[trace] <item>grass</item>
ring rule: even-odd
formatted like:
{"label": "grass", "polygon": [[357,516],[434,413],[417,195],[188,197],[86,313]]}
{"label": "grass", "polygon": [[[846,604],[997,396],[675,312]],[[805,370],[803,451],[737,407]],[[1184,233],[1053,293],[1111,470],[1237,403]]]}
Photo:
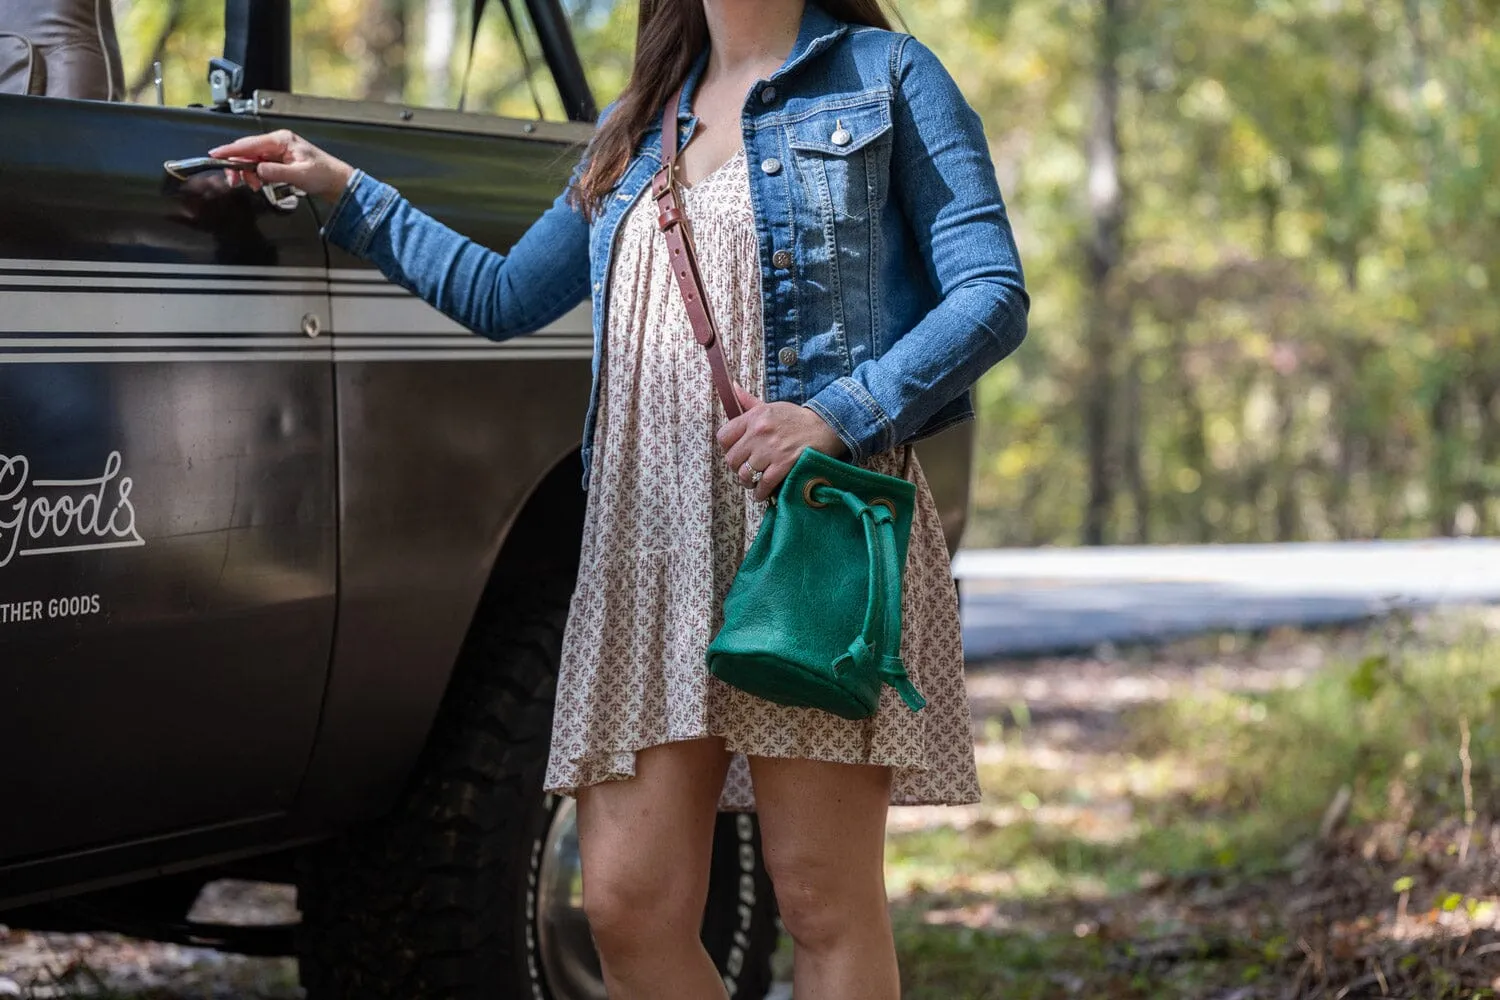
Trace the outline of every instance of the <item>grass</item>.
{"label": "grass", "polygon": [[[1500,617],[1470,614],[1408,620],[1342,633],[1207,637],[1110,661],[1082,658],[982,666],[972,673],[983,801],[973,808],[895,813],[886,857],[907,1000],[1300,1000],[1385,996],[1443,1000],[1492,1000],[1500,987],[1500,824],[1491,823],[1500,808]],[[169,992],[111,992],[84,955],[43,994],[126,1000],[192,1000],[225,994],[179,980]],[[233,996],[293,995],[291,963],[248,963]]]}
{"label": "grass", "polygon": [[[979,745],[984,802],[959,825],[899,831],[889,839],[888,858],[908,1000],[1025,1000],[1073,996],[1199,1000],[1206,997],[1323,996],[1306,984],[1285,995],[1295,971],[1307,965],[1306,940],[1351,915],[1297,911],[1299,885],[1319,883],[1318,867],[1349,864],[1319,837],[1320,823],[1344,829],[1350,851],[1383,852],[1355,842],[1353,831],[1383,830],[1391,857],[1364,864],[1382,884],[1366,930],[1389,935],[1393,918],[1465,910],[1454,935],[1493,927],[1500,885],[1410,884],[1402,912],[1388,872],[1428,866],[1416,832],[1448,825],[1454,836],[1439,850],[1449,858],[1500,799],[1500,636],[1471,617],[1391,622],[1372,633],[1331,643],[1342,648],[1315,670],[1289,669],[1258,684],[1239,684],[1235,668],[1275,654],[1275,641],[1239,651],[1215,681],[1204,681],[1202,665],[1222,658],[1204,642],[1145,656],[1144,675],[1174,660],[1189,662],[1174,690],[1121,711],[1106,737],[1055,741],[1023,724],[1030,710],[1008,710]],[[1423,1000],[1493,996],[1500,979],[1473,987],[1406,947],[1390,975],[1420,975]],[[1459,760],[1466,730],[1468,767]],[[1329,816],[1330,802],[1348,800]]]}

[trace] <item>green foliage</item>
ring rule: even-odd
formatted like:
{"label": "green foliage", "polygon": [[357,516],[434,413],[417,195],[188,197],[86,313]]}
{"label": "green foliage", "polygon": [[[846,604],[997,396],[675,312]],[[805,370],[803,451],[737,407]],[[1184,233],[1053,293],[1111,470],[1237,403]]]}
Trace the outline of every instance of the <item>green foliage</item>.
{"label": "green foliage", "polygon": [[[967,825],[898,830],[888,839],[887,862],[908,994],[915,999],[1097,996],[1170,1000],[1237,994],[1228,988],[1206,989],[1195,975],[1221,983],[1230,971],[1244,984],[1270,978],[1279,996],[1304,957],[1297,934],[1273,922],[1231,921],[1228,929],[1189,919],[1168,901],[1198,894],[1235,898],[1274,893],[1269,910],[1300,881],[1290,876],[1319,834],[1320,821],[1342,785],[1353,789],[1348,823],[1362,830],[1386,823],[1393,842],[1412,852],[1404,831],[1429,829],[1464,813],[1466,798],[1459,751],[1467,724],[1473,768],[1468,789],[1482,816],[1500,809],[1500,703],[1491,688],[1500,639],[1481,628],[1458,624],[1420,632],[1397,629],[1369,640],[1370,651],[1331,663],[1290,686],[1190,687],[1128,713],[1122,742],[1066,764],[1054,754],[1027,754],[1019,733],[981,755],[982,818]],[[1398,854],[1400,869],[1375,889],[1390,889],[1390,904],[1489,921],[1495,909],[1479,878],[1467,893],[1436,885],[1420,854]],[[1134,968],[1135,949],[1150,949],[1153,937],[1174,942],[1171,966]],[[1418,955],[1402,971],[1423,975],[1432,989],[1403,995],[1469,997],[1440,989],[1444,969],[1417,970]],[[1125,925],[1104,934],[1088,923],[1094,914],[1108,914]]]}
{"label": "green foliage", "polygon": [[[1107,512],[1106,541],[1281,540],[1500,532],[1500,239],[1500,100],[1500,0],[1223,0],[1217,3],[1135,0],[1122,4],[1119,128],[1126,217],[1124,251],[1103,294],[1119,341],[1110,356],[1114,437],[1103,446],[1120,488]],[[1084,142],[1092,119],[1101,0],[907,0],[897,4],[909,29],[937,50],[985,122],[1034,293],[1029,342],[979,385],[982,415],[971,545],[1078,542],[1089,486],[1084,411],[1099,363],[1084,338],[1091,296],[1083,244],[1093,225]],[[296,0],[296,88],[318,94],[454,107],[468,54],[468,0]],[[128,76],[145,101],[151,56],[161,54],[170,103],[206,100],[205,63],[220,47],[222,0],[115,0]],[[567,0],[584,63],[601,103],[617,95],[629,72],[635,3]],[[468,90],[468,107],[531,117],[536,107],[498,3],[490,3]],[[543,67],[533,78],[544,113],[558,118],[559,102]],[[543,65],[528,26],[532,64]]]}
{"label": "green foliage", "polygon": [[[1125,5],[1120,129],[1127,208],[1126,249],[1108,305],[1126,319],[1113,375],[1120,387],[1110,459],[1123,483],[1137,460],[1142,487],[1116,498],[1108,536],[1115,541],[1236,541],[1493,532],[1500,529],[1500,296],[1500,244],[1492,236],[1500,189],[1500,6],[1492,1],[1231,0],[1209,5],[1139,0]],[[1082,244],[1091,222],[1083,138],[1093,113],[1094,31],[1101,3],[1017,0],[1001,5],[942,0],[908,5],[911,27],[938,50],[984,118],[1016,225],[1034,302],[1029,343],[980,386],[983,414],[973,544],[1076,543],[1086,500],[1083,412],[1095,360],[1083,349],[1089,292],[1083,279]]]}
{"label": "green foliage", "polygon": [[[400,102],[418,106],[457,108],[470,53],[472,0],[293,0],[293,88],[320,96]],[[161,59],[168,103],[179,104],[208,101],[207,61],[222,52],[224,0],[113,0],[128,87],[135,101],[154,102],[149,85],[151,60]],[[520,117],[536,117],[538,104],[548,119],[563,119],[561,104],[522,3],[515,6],[531,69],[530,80],[499,1],[487,5],[469,71],[465,108]],[[590,0],[567,0],[576,42],[597,98],[606,102],[624,86],[634,39],[635,4]]]}

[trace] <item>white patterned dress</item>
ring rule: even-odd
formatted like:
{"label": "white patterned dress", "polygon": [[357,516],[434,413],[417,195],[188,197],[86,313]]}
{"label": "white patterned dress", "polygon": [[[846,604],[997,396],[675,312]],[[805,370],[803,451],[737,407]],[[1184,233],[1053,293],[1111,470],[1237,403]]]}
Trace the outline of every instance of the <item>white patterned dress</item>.
{"label": "white patterned dress", "polygon": [[[720,805],[727,810],[755,808],[746,755],[888,765],[894,769],[892,804],[959,804],[979,799],[957,609],[942,526],[918,462],[909,468],[918,490],[904,583],[902,654],[912,679],[929,704],[912,714],[888,686],[874,718],[852,722],[818,710],[782,706],[756,698],[708,675],[705,650],[722,621],[722,601],[765,510],[729,469],[714,434],[723,421],[703,349],[696,343],[669,268],[651,197],[644,194],[623,220],[611,271],[605,354],[579,575],[565,632],[546,788],[571,795],[582,786],[634,776],[636,751],[669,742],[715,736],[735,754]],[[731,375],[752,394],[762,395],[764,363],[759,253],[743,150],[682,194]],[[902,471],[905,449],[873,457],[868,467],[899,476]]]}

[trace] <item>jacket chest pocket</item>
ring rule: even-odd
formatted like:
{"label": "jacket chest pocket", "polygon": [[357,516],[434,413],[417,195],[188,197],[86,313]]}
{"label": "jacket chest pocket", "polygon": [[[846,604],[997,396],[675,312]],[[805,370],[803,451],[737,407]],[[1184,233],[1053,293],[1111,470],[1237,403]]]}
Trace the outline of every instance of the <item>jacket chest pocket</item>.
{"label": "jacket chest pocket", "polygon": [[785,124],[787,141],[795,157],[798,177],[821,207],[825,221],[863,221],[879,209],[887,195],[891,147],[891,120],[889,96],[882,94],[876,99],[818,109]]}

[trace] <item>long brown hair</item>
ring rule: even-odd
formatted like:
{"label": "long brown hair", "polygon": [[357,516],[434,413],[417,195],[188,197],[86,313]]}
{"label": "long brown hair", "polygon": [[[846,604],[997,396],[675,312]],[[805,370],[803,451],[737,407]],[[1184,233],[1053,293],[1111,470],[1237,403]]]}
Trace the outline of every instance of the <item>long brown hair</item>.
{"label": "long brown hair", "polygon": [[[567,199],[591,219],[597,214],[609,189],[616,183],[631,159],[640,137],[659,114],[667,98],[686,77],[694,61],[710,41],[702,0],[640,0],[636,46],[631,76],[613,111],[591,140],[588,149],[588,164]],[[880,0],[806,0],[819,6],[838,20],[890,30],[892,26]]]}

